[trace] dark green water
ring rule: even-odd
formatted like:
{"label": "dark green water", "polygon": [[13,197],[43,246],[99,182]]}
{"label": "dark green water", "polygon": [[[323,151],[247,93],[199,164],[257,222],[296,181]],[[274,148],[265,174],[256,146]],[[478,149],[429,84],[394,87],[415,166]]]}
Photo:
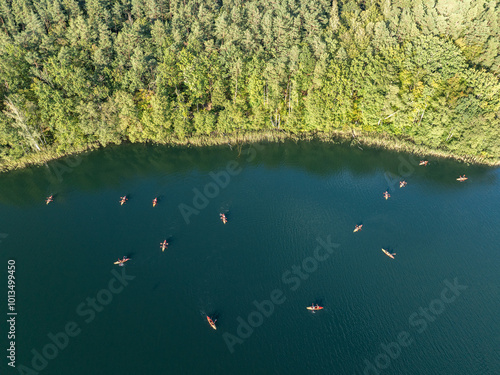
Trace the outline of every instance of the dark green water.
{"label": "dark green water", "polygon": [[[433,159],[427,167],[416,166],[418,160],[404,154],[315,143],[195,149],[128,145],[110,148],[36,168],[0,175],[0,261],[4,322],[1,327],[2,374],[240,374],[302,374],[306,372],[325,374],[500,374],[500,285],[498,231],[500,220],[500,171]],[[8,367],[7,260],[16,260],[16,368]],[[198,211],[185,219],[179,207],[193,207],[194,189],[207,190],[211,199],[197,201]],[[234,174],[217,189],[212,176],[229,169]],[[67,326],[74,337],[59,336],[59,350],[48,335],[64,331]],[[113,261],[127,254],[131,259],[124,267],[113,266]],[[304,308],[314,302],[326,308],[313,314]],[[217,331],[210,329],[205,315],[217,317]],[[381,252],[382,246],[397,253],[394,261]],[[401,190],[395,182],[402,174],[409,185]],[[171,246],[162,254],[159,244],[167,238]],[[226,212],[230,222],[223,226],[218,213]],[[131,278],[121,284],[113,271]],[[43,200],[53,193],[56,201],[47,206]],[[470,178],[462,184],[454,179],[464,173]],[[117,200],[126,193],[129,201],[121,207]],[[352,233],[355,224],[363,224],[362,232]],[[318,239],[336,244],[321,248]],[[155,196],[161,197],[157,208],[150,204]],[[255,328],[238,326],[248,319]],[[392,197],[386,201],[381,194],[388,189]],[[265,307],[265,317],[255,304]],[[37,353],[51,358],[41,360]]]}

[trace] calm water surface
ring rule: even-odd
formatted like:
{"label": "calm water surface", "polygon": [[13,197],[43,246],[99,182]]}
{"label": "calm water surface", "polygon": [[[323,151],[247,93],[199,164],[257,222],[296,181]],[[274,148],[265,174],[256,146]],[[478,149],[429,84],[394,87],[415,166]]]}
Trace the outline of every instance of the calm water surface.
{"label": "calm water surface", "polygon": [[[4,321],[0,330],[3,374],[236,374],[425,374],[500,374],[500,285],[498,233],[500,222],[500,170],[432,159],[426,168],[409,155],[317,143],[281,144],[194,149],[136,145],[114,147],[28,169],[0,175],[0,262]],[[16,260],[16,369],[7,366],[7,260]],[[125,255],[132,259],[123,267],[114,266],[112,262]],[[304,308],[314,302],[326,308],[313,314]],[[205,315],[217,317],[217,331],[210,329]],[[329,250],[319,246],[318,238],[335,244]],[[394,261],[381,252],[382,246],[396,253]],[[162,253],[159,243],[167,239],[171,245]],[[117,202],[124,194],[130,198],[123,207]],[[229,223],[224,226],[218,216],[224,211]],[[464,173],[470,178],[462,184],[455,179]],[[407,188],[398,188],[400,176],[408,182]],[[53,193],[55,201],[47,206],[43,200]],[[59,338],[59,348],[52,344],[51,333]],[[68,328],[74,337],[56,335]],[[160,203],[154,209],[150,201],[158,195]],[[355,224],[364,224],[361,232],[353,233]],[[386,201],[382,195],[387,189],[392,197]],[[130,278],[121,283],[116,274]],[[214,175],[219,176],[219,186],[214,184]],[[274,297],[276,303],[261,302]],[[266,309],[263,316],[256,306]]]}

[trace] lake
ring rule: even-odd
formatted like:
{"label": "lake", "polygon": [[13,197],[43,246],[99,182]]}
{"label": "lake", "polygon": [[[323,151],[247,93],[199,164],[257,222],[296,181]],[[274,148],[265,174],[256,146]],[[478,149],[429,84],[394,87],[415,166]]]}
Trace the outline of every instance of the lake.
{"label": "lake", "polygon": [[[427,166],[418,166],[419,159],[411,155],[315,142],[284,143],[198,148],[139,145],[115,146],[35,167],[0,175],[0,264],[2,269],[4,322],[0,334],[4,354],[2,364],[4,374],[236,374],[416,374],[500,374],[500,257],[498,238],[500,219],[500,170],[431,158]],[[15,266],[15,301],[8,307],[8,263]],[[9,348],[14,340],[16,369],[8,366]],[[131,258],[122,268],[112,263],[124,255]],[[305,308],[313,303],[325,308],[313,313]],[[206,316],[216,319],[217,331],[210,328]],[[393,259],[382,253],[382,247],[396,254]],[[170,244],[163,253],[159,246],[165,239]],[[455,179],[464,173],[469,179],[463,183]],[[229,222],[224,225],[218,215],[225,213]],[[52,194],[55,200],[47,206],[45,199]],[[126,195],[129,201],[120,206],[119,199]],[[353,234],[354,225],[363,225],[361,230]],[[408,184],[403,189],[398,186],[403,178]],[[7,338],[13,327],[15,340]],[[158,197],[158,206],[151,206],[154,197]]]}

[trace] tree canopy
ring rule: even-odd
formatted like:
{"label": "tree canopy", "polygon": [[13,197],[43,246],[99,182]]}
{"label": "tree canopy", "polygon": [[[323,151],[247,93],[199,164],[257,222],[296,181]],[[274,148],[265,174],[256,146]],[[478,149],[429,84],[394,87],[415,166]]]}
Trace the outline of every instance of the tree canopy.
{"label": "tree canopy", "polygon": [[0,162],[49,149],[60,152],[91,143],[162,142],[173,137],[181,139],[195,135],[279,129],[290,133],[344,131],[355,130],[396,135],[421,145],[458,154],[498,159],[500,155],[500,2],[483,0],[234,0],[206,2],[198,0],[0,0]]}

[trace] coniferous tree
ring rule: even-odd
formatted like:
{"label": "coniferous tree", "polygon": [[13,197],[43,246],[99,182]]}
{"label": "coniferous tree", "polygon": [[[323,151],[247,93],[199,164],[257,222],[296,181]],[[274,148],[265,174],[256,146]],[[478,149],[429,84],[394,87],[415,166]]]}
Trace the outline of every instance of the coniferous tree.
{"label": "coniferous tree", "polygon": [[124,140],[161,142],[172,138],[278,128],[289,132],[342,130],[387,133],[411,139],[414,143],[458,153],[498,159],[500,43],[498,37],[500,22],[500,3],[492,0],[305,0],[203,2],[198,0],[0,0],[0,158],[11,159],[47,147],[62,151],[92,143],[105,144]]}

